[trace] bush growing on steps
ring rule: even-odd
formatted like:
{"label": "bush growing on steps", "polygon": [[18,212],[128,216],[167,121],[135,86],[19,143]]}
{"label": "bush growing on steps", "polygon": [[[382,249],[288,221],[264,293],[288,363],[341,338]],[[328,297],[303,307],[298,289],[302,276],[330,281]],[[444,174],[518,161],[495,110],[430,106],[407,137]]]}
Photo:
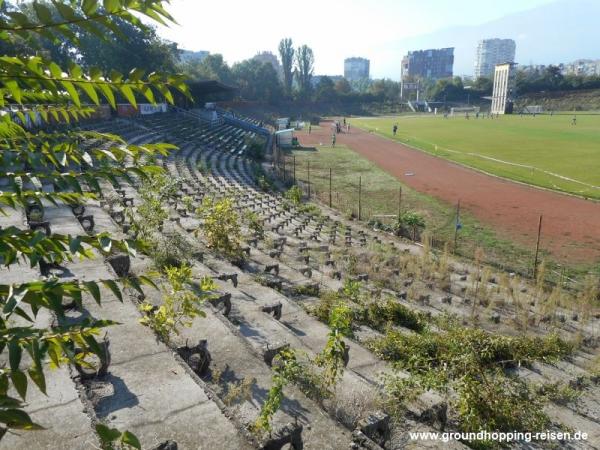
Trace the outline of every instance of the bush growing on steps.
{"label": "bush growing on steps", "polygon": [[[293,383],[297,385],[305,395],[319,401],[332,395],[332,389],[342,376],[345,368],[346,345],[342,337],[351,335],[352,317],[350,309],[342,303],[338,303],[330,312],[329,321],[330,330],[327,343],[320,353],[312,360],[305,356],[305,361],[300,360],[300,352],[293,349],[284,349],[275,356],[272,365],[272,384],[257,420],[251,427],[251,431],[260,435],[271,430],[271,423],[274,415],[280,407],[284,397],[283,389],[287,385]],[[315,373],[312,366],[320,367],[321,373]]]}
{"label": "bush growing on steps", "polygon": [[262,191],[267,192],[273,190],[274,183],[272,179],[264,170],[261,164],[254,163],[252,167],[253,167],[253,173],[254,179],[257,184]]}
{"label": "bush growing on steps", "polygon": [[203,175],[206,175],[211,173],[211,172],[210,168],[206,165],[204,161],[198,160],[196,164],[196,167],[199,172]]}
{"label": "bush growing on steps", "polygon": [[245,215],[245,221],[248,228],[254,235],[260,239],[264,239],[264,230],[263,221],[259,217],[257,213],[253,211],[248,211]]}
{"label": "bush growing on steps", "polygon": [[[419,334],[407,334],[389,329],[384,337],[367,340],[367,347],[383,359],[394,363],[395,367],[411,374],[408,378],[394,374],[386,376],[385,383],[388,410],[401,415],[403,404],[428,390],[435,390],[448,397],[457,416],[459,429],[466,432],[485,430],[492,431],[543,431],[550,422],[543,409],[547,399],[526,382],[510,372],[510,368],[529,365],[535,361],[554,362],[569,355],[574,349],[573,345],[552,334],[543,338],[538,337],[494,335],[483,330],[461,326],[454,320],[437,320],[438,332],[426,330]],[[474,446],[483,447],[493,446],[492,442],[472,442]]]}
{"label": "bush growing on steps", "polygon": [[351,309],[343,302],[339,302],[331,311],[329,319],[329,325],[330,329],[327,342],[322,351],[315,357],[315,364],[323,369],[322,375],[324,386],[328,389],[332,388],[339,380],[343,374],[345,365],[346,344],[342,338],[352,336],[352,326],[353,314]]}
{"label": "bush growing on steps", "polygon": [[165,267],[180,267],[189,263],[192,257],[192,248],[189,241],[183,235],[176,233],[164,233],[160,234],[156,233],[150,238],[149,245],[149,254],[153,260],[154,264],[159,271],[163,271]]}
{"label": "bush growing on steps", "polygon": [[132,224],[131,228],[135,235],[140,239],[151,239],[153,234],[158,232],[163,223],[168,217],[168,212],[167,201],[176,199],[176,195],[181,187],[182,179],[178,177],[174,178],[162,173],[152,175],[143,181],[138,191],[140,203],[136,208],[134,213],[133,209],[128,209],[128,217]]}
{"label": "bush growing on steps", "polygon": [[256,161],[260,162],[264,160],[265,156],[265,143],[263,138],[257,137],[246,137],[244,141],[246,146],[246,156]]}
{"label": "bush growing on steps", "polygon": [[216,201],[212,199],[205,197],[200,207],[197,212],[202,222],[201,227],[202,235],[206,240],[209,247],[230,261],[238,263],[246,258],[241,246],[241,231],[239,215],[234,207],[232,199],[226,198]]}
{"label": "bush growing on steps", "polygon": [[417,332],[421,332],[425,330],[427,326],[427,320],[424,315],[414,311],[406,307],[392,298],[384,300],[378,300],[369,302],[365,306],[355,313],[355,321],[369,326],[383,332],[387,325],[391,324],[407,328]]}
{"label": "bush growing on steps", "polygon": [[185,266],[179,267],[166,267],[165,272],[169,287],[163,289],[163,301],[160,306],[156,306],[146,301],[140,305],[140,309],[145,315],[140,321],[140,323],[151,328],[163,342],[170,344],[172,334],[178,335],[181,327],[190,327],[196,317],[206,317],[201,308],[205,299],[209,297],[208,292],[217,289],[213,279],[206,277],[202,279],[197,289],[192,290],[190,285],[191,281],[191,266]]}
{"label": "bush growing on steps", "polygon": [[328,322],[332,312],[339,303],[353,302],[353,306],[349,311],[352,317],[352,323],[365,325],[383,332],[390,325],[401,326],[417,332],[422,332],[426,330],[428,325],[428,319],[424,314],[411,310],[392,298],[368,298],[362,295],[358,289],[361,283],[348,280],[341,292],[326,291],[322,293],[317,303],[309,308],[309,312],[313,314],[323,322]]}
{"label": "bush growing on steps", "polygon": [[289,201],[295,206],[299,206],[301,202],[302,198],[302,193],[300,189],[296,184],[289,189],[285,192],[284,197]]}
{"label": "bush growing on steps", "polygon": [[310,215],[314,218],[321,217],[322,213],[321,209],[317,206],[313,204],[307,203],[303,204],[298,207],[298,212],[302,214],[306,214]]}
{"label": "bush growing on steps", "polygon": [[419,231],[425,228],[426,224],[425,220],[422,215],[416,212],[412,211],[407,211],[401,214],[399,219],[395,225],[395,230],[397,234],[402,234],[402,230],[405,229],[409,230],[411,233],[411,238],[416,241],[418,238]]}
{"label": "bush growing on steps", "polygon": [[302,371],[302,368],[297,359],[296,353],[292,350],[287,349],[282,351],[274,358],[272,366],[273,373],[271,387],[268,392],[267,397],[261,408],[260,414],[258,418],[251,428],[252,431],[258,434],[264,433],[270,431],[272,418],[280,407],[284,397],[283,389],[287,385],[294,382],[299,376]]}

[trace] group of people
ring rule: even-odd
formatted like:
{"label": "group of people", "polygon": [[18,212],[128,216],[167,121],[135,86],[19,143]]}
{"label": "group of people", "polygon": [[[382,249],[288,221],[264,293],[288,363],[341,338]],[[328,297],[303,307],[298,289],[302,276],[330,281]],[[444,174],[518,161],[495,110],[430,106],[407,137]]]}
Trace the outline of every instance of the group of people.
{"label": "group of people", "polygon": [[349,122],[347,122],[345,116],[341,124],[340,121],[335,121],[332,125],[332,129],[333,129],[331,141],[332,143],[332,147],[335,147],[336,139],[336,134],[340,133],[344,130],[345,133],[350,133],[350,126]]}

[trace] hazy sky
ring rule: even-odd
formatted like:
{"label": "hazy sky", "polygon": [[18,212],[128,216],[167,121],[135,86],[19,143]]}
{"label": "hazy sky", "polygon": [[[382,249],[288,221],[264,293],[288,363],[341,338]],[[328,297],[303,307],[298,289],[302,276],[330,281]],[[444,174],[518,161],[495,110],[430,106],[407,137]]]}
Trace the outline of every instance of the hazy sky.
{"label": "hazy sky", "polygon": [[385,62],[392,58],[402,59],[402,54],[397,54],[404,38],[428,33],[439,29],[462,25],[479,25],[515,12],[526,10],[555,0],[325,0],[280,1],[274,0],[259,1],[237,0],[204,1],[200,0],[172,0],[169,10],[179,24],[166,29],[160,26],[159,35],[178,43],[181,48],[192,50],[207,50],[213,53],[221,53],[229,64],[254,56],[257,52],[267,50],[277,54],[278,41],[283,37],[292,37],[295,46],[306,44],[312,48],[315,54],[315,74],[343,74],[343,58],[351,56],[362,56],[371,60],[371,76],[399,79],[399,73],[390,73],[390,64]]}

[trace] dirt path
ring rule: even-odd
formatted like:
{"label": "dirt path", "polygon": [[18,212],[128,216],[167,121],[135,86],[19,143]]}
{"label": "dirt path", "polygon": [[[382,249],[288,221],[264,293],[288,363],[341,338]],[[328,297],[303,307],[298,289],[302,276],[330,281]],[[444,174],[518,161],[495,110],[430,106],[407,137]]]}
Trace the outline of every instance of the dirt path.
{"label": "dirt path", "polygon": [[[594,202],[531,187],[484,174],[410,148],[404,145],[352,127],[349,134],[342,133],[337,136],[338,141],[375,163],[410,187],[452,204],[461,199],[461,207],[467,210],[483,223],[491,226],[502,235],[529,246],[535,245],[539,215],[543,214],[543,230],[541,247],[548,250],[558,258],[574,262],[595,262],[600,260],[600,203]],[[297,132],[301,145],[330,145],[331,139],[330,123],[325,122],[320,129],[314,130],[310,135],[304,132]]]}

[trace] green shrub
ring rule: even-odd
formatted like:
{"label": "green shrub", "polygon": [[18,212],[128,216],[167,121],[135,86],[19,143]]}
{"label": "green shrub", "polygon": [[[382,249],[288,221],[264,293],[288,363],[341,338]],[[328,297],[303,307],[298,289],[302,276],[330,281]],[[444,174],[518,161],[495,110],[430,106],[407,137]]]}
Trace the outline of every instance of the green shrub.
{"label": "green shrub", "polygon": [[396,230],[399,234],[403,228],[405,228],[411,231],[412,237],[413,240],[417,240],[419,230],[424,229],[426,225],[425,219],[419,213],[412,211],[405,211],[400,217],[396,224]]}
{"label": "green shrub", "polygon": [[260,239],[264,239],[264,230],[263,221],[259,217],[257,213],[253,211],[248,211],[245,216],[245,220],[248,228]]}
{"label": "green shrub", "polygon": [[298,211],[303,214],[307,214],[313,216],[313,218],[319,217],[323,214],[322,213],[319,207],[313,204],[308,203],[304,204],[303,204],[298,207]]}
{"label": "green shrub", "polygon": [[246,156],[254,160],[259,162],[264,160],[265,154],[265,142],[263,138],[257,137],[247,137],[244,139],[246,147]]}
{"label": "green shrub", "polygon": [[240,219],[238,214],[234,207],[232,199],[227,198],[217,201],[205,197],[201,206],[197,211],[202,221],[201,227],[208,246],[218,253],[233,262],[238,262],[244,259],[244,255],[241,245],[241,234]]}
{"label": "green shrub", "polygon": [[367,304],[360,312],[360,316],[357,320],[378,330],[383,331],[387,324],[391,324],[401,326],[419,332],[425,331],[427,321],[425,316],[406,307],[393,299],[390,298],[384,301],[374,301]]}
{"label": "green shrub", "polygon": [[[409,373],[409,378],[399,375],[387,376],[385,383],[391,409],[397,411],[401,404],[428,390],[436,390],[447,396],[452,392],[451,401],[458,415],[459,429],[466,432],[485,430],[492,431],[542,431],[550,422],[543,410],[547,398],[537,392],[524,381],[505,372],[507,367],[531,364],[535,361],[554,362],[570,354],[574,346],[555,335],[544,337],[518,337],[494,335],[483,330],[459,326],[454,321],[438,321],[439,333],[426,330],[419,334],[406,334],[389,329],[383,337],[369,340],[366,345],[381,358],[393,362],[395,367]],[[491,446],[491,442],[477,442],[471,444],[481,447]]]}
{"label": "green shrub", "polygon": [[199,172],[204,175],[210,174],[210,169],[202,160],[198,160],[196,164],[196,167]]}
{"label": "green shrub", "polygon": [[189,242],[182,234],[154,234],[149,243],[149,255],[152,258],[157,269],[162,271],[166,267],[180,267],[189,263],[192,257],[192,250]]}
{"label": "green shrub", "polygon": [[289,200],[294,206],[299,206],[301,202],[302,198],[302,193],[300,188],[296,185],[295,185],[290,188],[290,189],[286,191],[284,195],[285,199]]}
{"label": "green shrub", "polygon": [[273,184],[271,179],[265,174],[257,176],[257,183],[260,189],[265,192],[269,192],[273,188]]}
{"label": "green shrub", "polygon": [[328,389],[336,384],[343,374],[345,366],[344,358],[346,350],[346,345],[343,339],[344,336],[352,337],[352,331],[353,311],[346,305],[342,302],[338,302],[331,311],[328,322],[330,329],[328,336],[328,340],[323,350],[315,357],[315,364],[323,369],[321,376],[323,385]]}
{"label": "green shrub", "polygon": [[314,285],[311,284],[307,285],[298,285],[294,287],[293,291],[294,295],[298,295],[299,296],[303,295],[310,296],[318,296],[319,294],[319,289],[318,285]]}
{"label": "green shrub", "polygon": [[166,343],[170,342],[172,334],[178,335],[181,327],[190,327],[197,316],[206,317],[201,308],[204,301],[208,296],[207,292],[216,289],[214,282],[210,277],[203,278],[198,289],[194,291],[189,289],[191,278],[191,267],[186,265],[181,267],[166,267],[165,271],[170,287],[163,290],[163,303],[157,307],[148,302],[143,302],[140,306],[140,310],[146,314],[140,321],[141,324],[148,326]]}
{"label": "green shrub", "polygon": [[138,191],[140,203],[136,208],[135,215],[131,209],[128,215],[132,225],[131,227],[136,236],[142,239],[150,239],[153,233],[157,232],[163,223],[168,217],[168,208],[165,206],[169,199],[176,199],[176,194],[181,188],[182,178],[173,178],[165,174],[162,173],[151,176],[144,180]]}

